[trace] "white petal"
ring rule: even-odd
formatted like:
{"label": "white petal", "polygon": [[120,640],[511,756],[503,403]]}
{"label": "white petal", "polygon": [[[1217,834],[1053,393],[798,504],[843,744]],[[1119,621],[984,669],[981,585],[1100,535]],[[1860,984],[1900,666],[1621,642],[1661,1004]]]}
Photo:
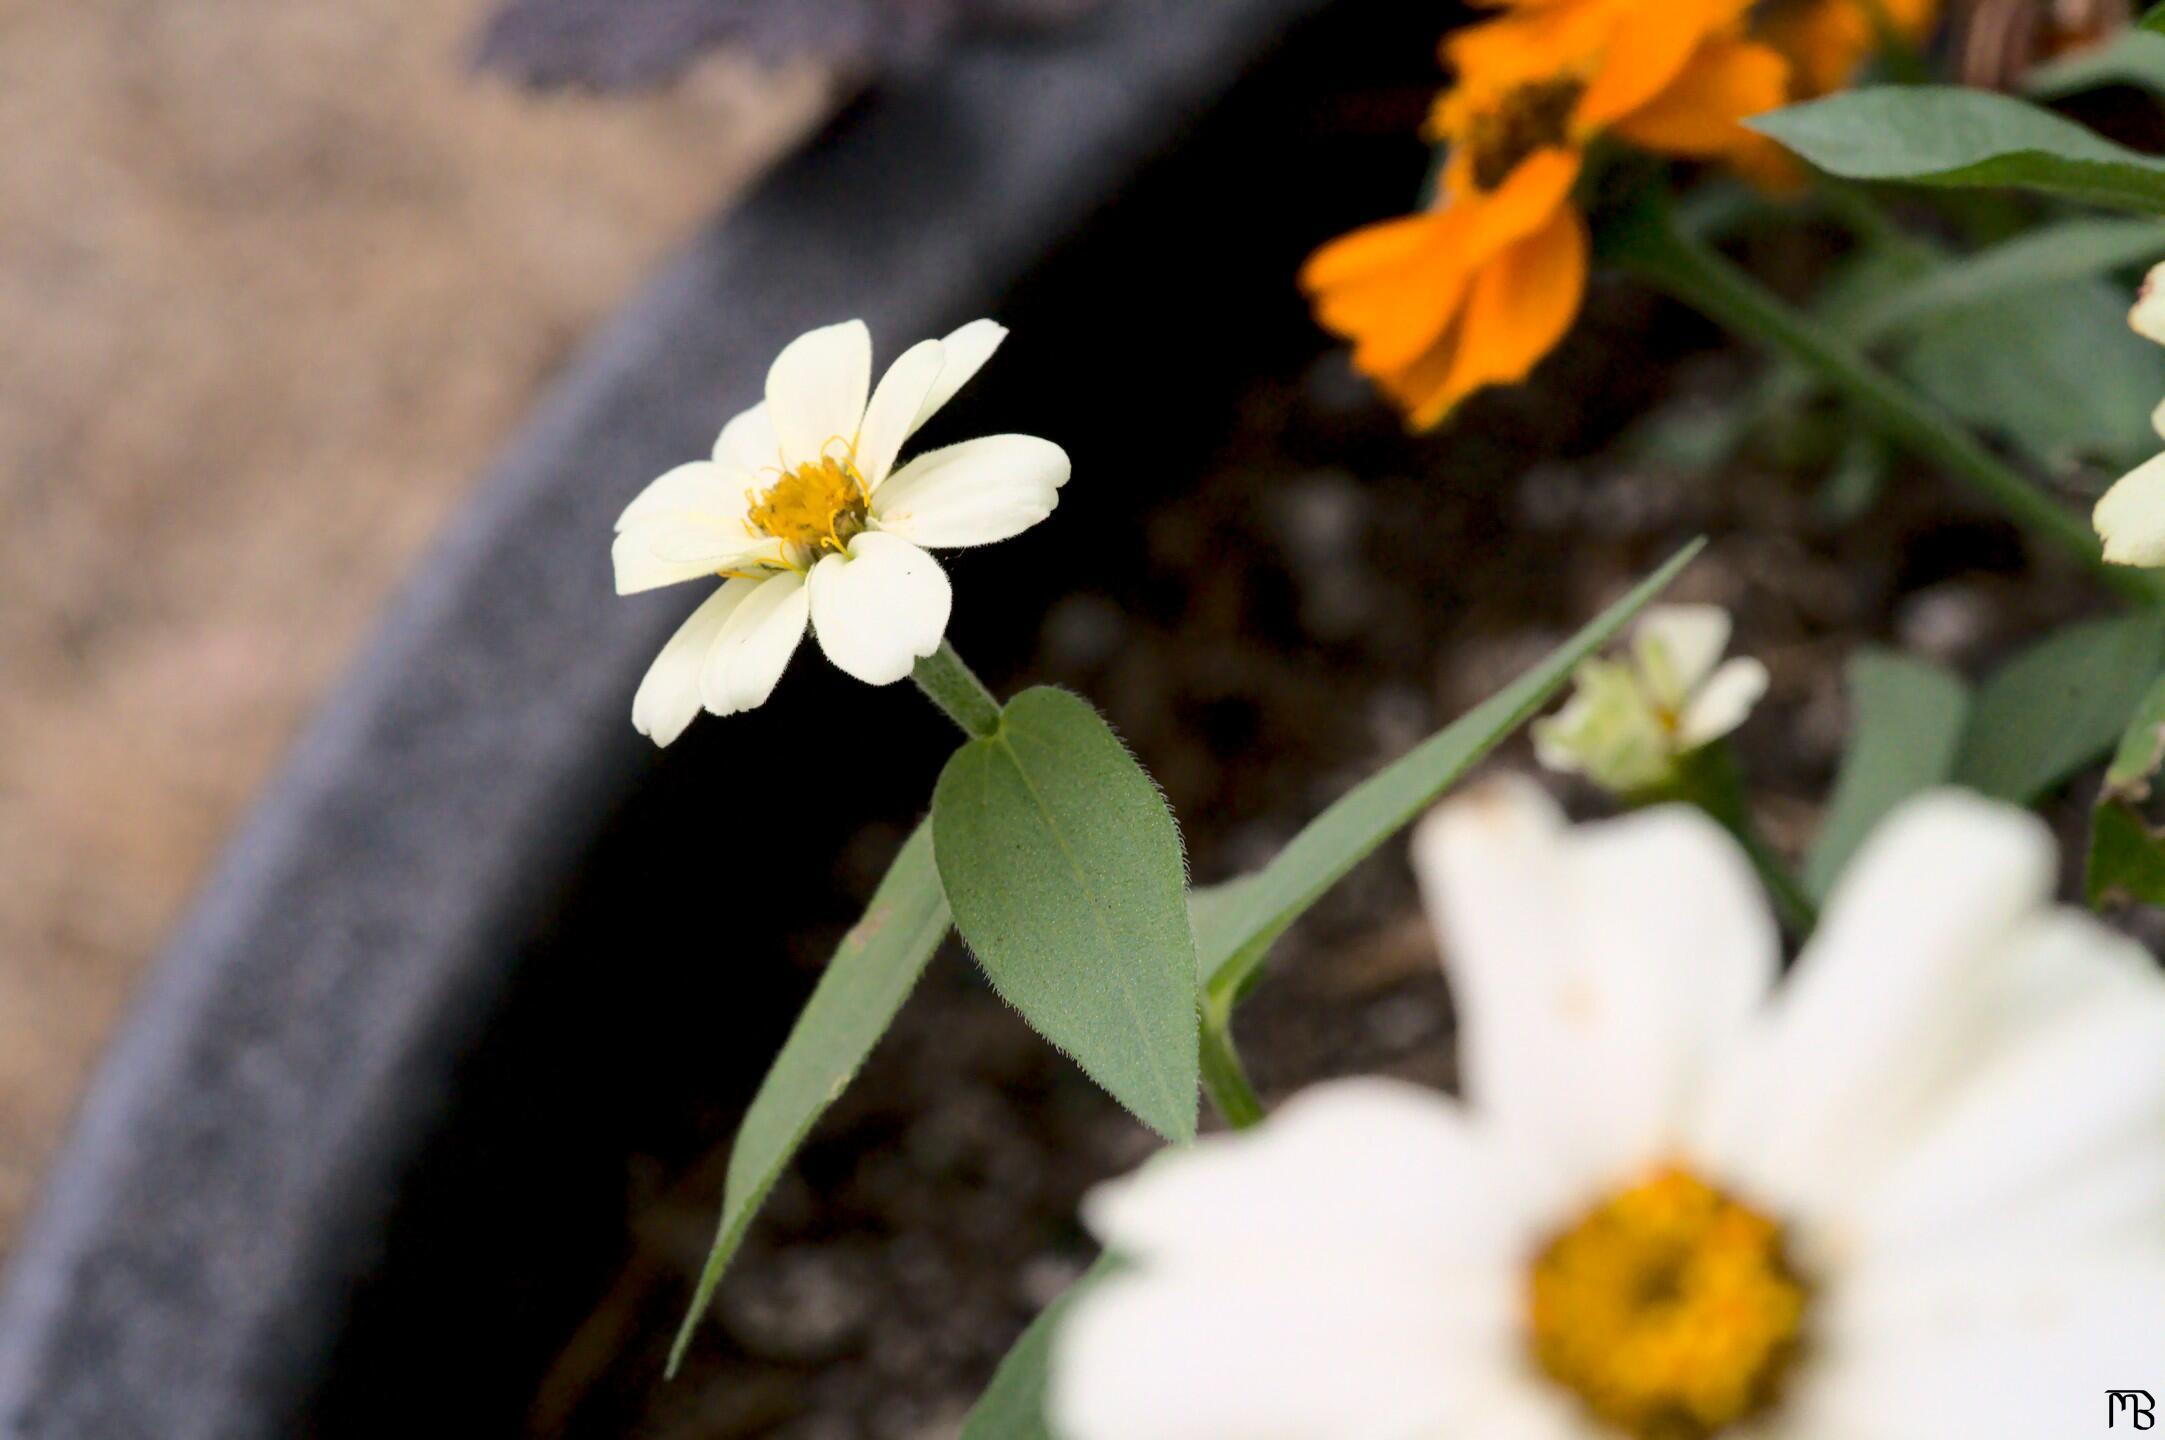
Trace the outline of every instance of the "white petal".
{"label": "white petal", "polygon": [[2161,401],[2153,410],[2151,420],[2153,428],[2161,437],[2165,439],[2165,401]]}
{"label": "white petal", "polygon": [[2032,921],[2012,940],[2001,966],[2024,972],[2008,990],[1997,1038],[1921,1137],[1857,1203],[1857,1247],[1867,1255],[1917,1255],[1957,1245],[1995,1256],[2121,1234],[2131,1225],[2165,1229],[2165,982],[2145,951],[2071,910]]}
{"label": "white petal", "polygon": [[611,551],[616,594],[627,595],[717,574],[719,567],[702,558],[664,557],[659,548],[674,534],[675,526],[643,524],[618,534],[613,542]]}
{"label": "white petal", "polygon": [[1711,673],[1727,646],[1733,626],[1728,612],[1718,605],[1657,605],[1647,609],[1633,630],[1632,650],[1652,686],[1657,702],[1668,709],[1677,710]]}
{"label": "white petal", "polygon": [[789,344],[774,361],[766,383],[766,401],[786,468],[794,469],[827,454],[831,446],[848,444],[857,434],[864,417],[870,385],[871,340],[864,322],[854,320],[807,333]]}
{"label": "white petal", "polygon": [[1496,1153],[1453,1102],[1421,1087],[1393,1080],[1360,1078],[1316,1086],[1285,1104],[1258,1130],[1209,1137],[1184,1150],[1170,1150],[1131,1176],[1101,1185],[1086,1197],[1082,1217],[1106,1247],[1134,1261],[1176,1260],[1188,1265],[1207,1258],[1237,1269],[1254,1256],[1299,1253],[1336,1255],[1378,1251],[1416,1269],[1505,1260],[1530,1242],[1522,1208],[1496,1163]]}
{"label": "white petal", "polygon": [[632,721],[635,729],[661,746],[668,746],[685,730],[702,708],[701,676],[709,652],[724,625],[739,603],[757,587],[757,581],[735,578],[725,583],[693,612],[667,642],[641,682],[632,705]]}
{"label": "white petal", "polygon": [[648,484],[621,512],[614,526],[619,533],[635,523],[654,520],[671,513],[690,512],[709,515],[742,508],[740,490],[732,486],[732,472],[710,461],[693,461],[673,468]]}
{"label": "white petal", "polygon": [[941,342],[927,340],[900,355],[883,376],[865,412],[861,429],[856,433],[856,465],[869,490],[875,489],[886,479],[903,444],[915,428],[915,417],[946,362]]}
{"label": "white petal", "polygon": [[1680,750],[1696,749],[1730,733],[1740,725],[1768,688],[1769,678],[1765,665],[1753,657],[1737,657],[1722,664],[1692,693],[1680,718],[1677,740]]}
{"label": "white petal", "polygon": [[616,537],[611,546],[617,594],[626,595],[736,569],[777,562],[783,547],[769,537],[751,534],[739,523],[717,519],[691,520],[676,514],[656,520],[639,520]]}
{"label": "white petal", "polygon": [[1242,1266],[1144,1269],[1112,1276],[1080,1299],[1055,1338],[1047,1407],[1054,1432],[1065,1440],[1431,1440],[1458,1432],[1455,1422],[1490,1395],[1511,1362],[1516,1295],[1505,1266],[1478,1275],[1426,1272],[1404,1265],[1327,1263],[1298,1250],[1257,1252]]}
{"label": "white petal", "polygon": [[736,416],[723,427],[714,446],[712,461],[746,477],[742,483],[765,488],[781,468],[782,462],[780,442],[767,405],[763,402]]}
{"label": "white petal", "polygon": [[2129,317],[2130,326],[2139,334],[2157,343],[2165,344],[2165,262],[2150,269],[2143,282]]}
{"label": "white petal", "polygon": [[2093,526],[2103,541],[2105,559],[2113,563],[2149,567],[2165,565],[2165,454],[2151,459],[2119,479],[2097,502],[2092,514]]}
{"label": "white petal", "polygon": [[925,424],[981,369],[1004,340],[1008,332],[1005,327],[989,319],[979,319],[959,328],[942,339],[945,363],[933,386],[925,397],[909,429],[911,433]]}
{"label": "white petal", "polygon": [[808,600],[804,580],[793,572],[745,582],[755,587],[736,607],[713,642],[700,678],[704,706],[719,716],[756,708],[768,699],[805,632]]}
{"label": "white petal", "polygon": [[1728,1176],[1798,1212],[1832,1214],[1909,1142],[1965,1055],[1989,1007],[1989,987],[1977,981],[1980,967],[2049,893],[2054,867],[2053,841],[2041,822],[2019,810],[1947,790],[1902,806],[1871,838],[1834,888],[1819,928],[1757,1035],[1712,1087],[1698,1133],[1700,1146]]}
{"label": "white petal", "polygon": [[953,598],[947,577],[933,557],[906,541],[877,531],[866,531],[852,539],[847,556],[827,555],[813,570],[810,585],[812,623],[824,653],[839,669],[868,684],[885,685],[906,678],[918,658],[932,654],[942,641]]}
{"label": "white petal", "polygon": [[872,510],[881,529],[923,546],[956,548],[1007,539],[1046,518],[1057,504],[1057,492],[1069,477],[1071,466],[1065,451],[1050,442],[1024,435],[996,435],[921,454],[892,475],[873,498]]}
{"label": "white petal", "polygon": [[1770,985],[1778,958],[1778,939],[1751,871],[1731,841],[1697,813],[1670,807],[1572,833],[1536,786],[1510,779],[1491,783],[1436,811],[1415,834],[1414,861],[1440,940],[1461,1016],[1462,1071],[1468,1100],[1499,1137],[1554,1182],[1545,1203],[1562,1207],[1657,1163],[1681,1143],[1688,1099],[1738,1034]]}
{"label": "white petal", "polygon": [[[1778,1434],[1800,1440],[1901,1440],[1941,1436],[1996,1440],[2108,1434],[2107,1390],[2129,1386],[2159,1392],[2160,1337],[2165,1335],[2165,1258],[2153,1248],[2119,1256],[2019,1264],[1982,1263],[1878,1271],[1819,1299],[1813,1347],[1802,1362]],[[2131,1431],[2131,1418],[2122,1412],[2116,1430]]]}

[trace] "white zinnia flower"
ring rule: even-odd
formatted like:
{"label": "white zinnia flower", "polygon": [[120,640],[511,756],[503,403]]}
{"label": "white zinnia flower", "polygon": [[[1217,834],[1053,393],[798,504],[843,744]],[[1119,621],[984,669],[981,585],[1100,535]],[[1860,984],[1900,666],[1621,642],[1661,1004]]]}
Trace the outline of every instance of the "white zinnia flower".
{"label": "white zinnia flower", "polygon": [[1536,723],[1532,730],[1538,760],[1546,767],[1564,773],[1583,773],[1602,788],[1625,795],[1656,790],[1675,777],[1677,759],[1726,735],[1739,726],[1768,687],[1768,672],[1758,660],[1741,656],[1722,662],[1733,624],[1727,611],[1716,605],[1670,605],[1650,607],[1634,628],[1628,660],[1588,660],[1575,671],[1573,697],[1555,717]]}
{"label": "white zinnia flower", "polygon": [[666,746],[705,708],[722,716],[763,704],[810,624],[830,661],[859,680],[881,686],[901,679],[941,644],[951,608],[950,582],[926,549],[977,545],[1008,538],[1046,518],[1071,470],[1067,455],[1051,442],[1025,435],[996,435],[925,453],[896,469],[902,445],[992,356],[1007,332],[993,321],[980,320],[904,352],[872,389],[870,335],[861,320],[815,330],[787,345],[769,369],[764,402],[737,416],[722,429],[711,459],[680,465],[649,484],[620,515],[612,555],[620,595],[717,575],[726,582],[678,629],[649,670],[633,702],[634,726]]}
{"label": "white zinnia flower", "polygon": [[1841,882],[1793,977],[1778,987],[1778,936],[1739,850],[1705,818],[1679,806],[1574,830],[1522,780],[1483,791],[1425,821],[1414,848],[1461,1012],[1463,1104],[1400,1082],[1354,1079],[1316,1087],[1250,1133],[1210,1139],[1092,1192],[1084,1218],[1125,1267],[1080,1299],[1056,1341],[1049,1412],[1061,1440],[1932,1440],[2022,1440],[2101,1433],[2107,1388],[2165,1388],[2165,979],[2142,949],[2048,900],[2056,863],[2047,831],[2029,815],[1950,792],[1919,799],[1888,822]]}
{"label": "white zinnia flower", "polygon": [[[2142,464],[2115,483],[2095,505],[2092,523],[2104,543],[2104,558],[2112,563],[2151,567],[2165,565],[2165,454]],[[2165,263],[2148,272],[2130,316],[2130,325],[2139,335],[2165,345]],[[2153,413],[2153,428],[2165,437],[2165,401]]]}

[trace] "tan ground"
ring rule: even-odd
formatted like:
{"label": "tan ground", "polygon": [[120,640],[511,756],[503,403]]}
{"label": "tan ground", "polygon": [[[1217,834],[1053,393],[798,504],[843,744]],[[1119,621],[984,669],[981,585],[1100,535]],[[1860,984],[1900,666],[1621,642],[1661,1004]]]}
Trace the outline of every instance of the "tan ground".
{"label": "tan ground", "polygon": [[462,72],[462,44],[479,15],[472,7],[365,0],[330,6],[239,0],[208,6],[133,0],[0,0],[0,567],[0,1251],[21,1216],[103,1035],[223,835],[404,568],[561,356],[671,242],[810,123],[826,102],[822,78],[710,64],[668,97],[638,101],[532,100]]}

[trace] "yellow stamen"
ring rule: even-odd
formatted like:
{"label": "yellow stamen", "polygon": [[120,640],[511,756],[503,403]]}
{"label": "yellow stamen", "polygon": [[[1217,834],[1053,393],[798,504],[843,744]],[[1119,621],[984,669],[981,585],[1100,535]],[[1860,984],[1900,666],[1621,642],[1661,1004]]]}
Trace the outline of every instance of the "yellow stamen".
{"label": "yellow stamen", "polygon": [[866,488],[855,467],[853,456],[846,447],[839,456],[829,453],[782,476],[766,491],[748,493],[748,522],[755,530],[816,555],[823,551],[844,552],[850,540],[866,526]]}
{"label": "yellow stamen", "polygon": [[1670,1167],[1605,1199],[1547,1245],[1531,1266],[1528,1295],[1531,1350],[1538,1367],[1632,1440],[1703,1440],[1771,1405],[1799,1342],[1809,1291],[1788,1263],[1779,1225],[1681,1168]]}

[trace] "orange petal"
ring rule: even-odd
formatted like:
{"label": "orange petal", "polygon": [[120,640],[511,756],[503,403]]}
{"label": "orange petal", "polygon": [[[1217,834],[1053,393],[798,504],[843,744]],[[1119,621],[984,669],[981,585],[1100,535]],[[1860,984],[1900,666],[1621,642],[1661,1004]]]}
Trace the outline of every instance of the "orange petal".
{"label": "orange petal", "polygon": [[1565,336],[1578,312],[1588,279],[1589,238],[1584,220],[1574,208],[1564,207],[1541,228],[1496,256],[1475,278],[1441,384],[1423,385],[1434,376],[1411,371],[1400,376],[1414,426],[1425,429],[1438,424],[1467,396],[1488,385],[1519,382]]}
{"label": "orange petal", "polygon": [[1599,67],[1580,103],[1575,120],[1586,129],[1603,129],[1651,101],[1675,81],[1705,40],[1740,22],[1749,0],[1661,0],[1619,20]]}
{"label": "orange petal", "polygon": [[1737,122],[1780,106],[1788,99],[1789,74],[1787,61],[1771,47],[1752,41],[1720,38],[1702,44],[1672,83],[1646,105],[1619,119],[1613,127],[1614,134],[1645,148],[1689,156],[1718,156],[1742,149],[1751,137]]}
{"label": "orange petal", "polygon": [[1558,211],[1566,207],[1582,164],[1577,151],[1550,148],[1528,156],[1495,191],[1454,199],[1441,214],[1451,229],[1419,271],[1409,268],[1395,295],[1363,297],[1362,305],[1388,303],[1388,320],[1363,326],[1357,338],[1354,362],[1365,374],[1380,375],[1403,369],[1436,343],[1466,299],[1469,280],[1496,254],[1547,225]]}

